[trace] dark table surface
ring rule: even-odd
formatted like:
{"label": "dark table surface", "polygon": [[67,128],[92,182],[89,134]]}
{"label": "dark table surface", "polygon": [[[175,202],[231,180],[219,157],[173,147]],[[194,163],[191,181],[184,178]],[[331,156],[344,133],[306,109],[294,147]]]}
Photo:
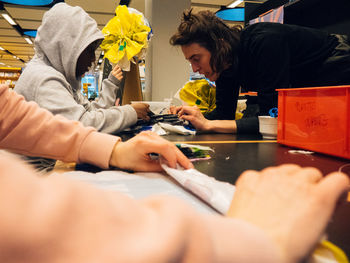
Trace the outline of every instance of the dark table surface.
{"label": "dark table surface", "polygon": [[[260,170],[269,166],[274,166],[289,163],[297,164],[303,167],[309,166],[316,167],[325,174],[336,171],[345,164],[350,163],[350,160],[343,159],[316,153],[310,155],[289,153],[288,151],[294,149],[279,144],[275,141],[264,140],[259,136],[241,136],[226,134],[201,134],[193,136],[168,135],[164,137],[173,142],[180,142],[197,144],[209,146],[215,150],[215,152],[210,160],[196,162],[195,167],[200,171],[219,180],[229,182],[234,184],[239,176],[242,172],[249,169]],[[339,246],[350,256],[350,202],[342,202],[338,206],[334,215],[327,229],[328,240]]]}
{"label": "dark table surface", "polygon": [[259,136],[254,135],[246,136],[239,136],[227,134],[199,134],[201,135],[190,136],[168,135],[163,137],[173,142],[179,142],[203,145],[209,146],[215,150],[211,160],[195,162],[195,167],[200,171],[219,180],[227,181],[234,184],[239,175],[244,171],[249,169],[260,170],[269,166],[274,166],[289,163],[297,164],[304,167],[309,166],[316,167],[325,174],[336,171],[345,164],[350,163],[350,160],[343,159],[322,154],[315,153],[311,154],[293,154],[288,151],[294,149],[280,144],[273,140],[264,140]]}
{"label": "dark table surface", "polygon": [[[270,166],[275,166],[287,163],[293,163],[305,167],[309,166],[318,168],[325,174],[338,170],[344,165],[350,163],[350,160],[343,159],[322,154],[314,153],[309,155],[303,154],[293,154],[289,152],[292,148],[279,144],[273,140],[263,140],[260,135],[251,135],[217,134],[199,134],[190,136],[174,135],[167,135],[163,137],[173,142],[181,143],[188,143],[208,146],[215,150],[210,160],[201,161],[194,163],[196,169],[221,181],[225,181],[234,184],[239,176],[242,172],[249,169],[260,170]],[[327,232],[328,240],[332,242],[344,250],[347,255],[350,256],[350,202],[343,201],[339,203],[332,219],[327,228]],[[131,137],[128,135],[122,136],[123,141]],[[90,166],[88,170],[93,171]],[[350,176],[350,167],[348,170]]]}

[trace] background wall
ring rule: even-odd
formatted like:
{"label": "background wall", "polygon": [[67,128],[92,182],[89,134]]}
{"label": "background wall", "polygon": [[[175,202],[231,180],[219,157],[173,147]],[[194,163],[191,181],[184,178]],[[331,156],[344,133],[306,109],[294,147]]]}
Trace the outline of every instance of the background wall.
{"label": "background wall", "polygon": [[146,58],[146,77],[145,100],[152,100],[156,101],[163,100],[170,97],[189,80],[190,64],[185,60],[180,47],[174,47],[169,44],[169,39],[176,30],[180,22],[181,15],[184,9],[190,8],[191,4],[191,0],[146,0],[145,7],[145,16],[147,17],[151,24],[154,35],[151,41]]}

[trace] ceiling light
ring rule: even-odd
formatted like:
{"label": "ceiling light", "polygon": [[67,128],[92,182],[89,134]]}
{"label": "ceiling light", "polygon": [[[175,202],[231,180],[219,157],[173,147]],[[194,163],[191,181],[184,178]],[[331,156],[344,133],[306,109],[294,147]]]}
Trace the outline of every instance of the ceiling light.
{"label": "ceiling light", "polygon": [[0,46],[0,50],[6,50],[4,48]]}
{"label": "ceiling light", "polygon": [[1,14],[4,18],[5,19],[6,19],[8,23],[12,25],[16,25],[16,23],[14,21],[8,14],[4,13],[2,14]]}
{"label": "ceiling light", "polygon": [[24,30],[24,35],[35,38],[37,33],[37,30]]}
{"label": "ceiling light", "polygon": [[245,15],[244,10],[245,12],[244,8],[226,8],[228,9],[223,9],[216,12],[216,16],[226,21],[237,21],[244,22]]}
{"label": "ceiling light", "polygon": [[33,43],[30,38],[26,37],[24,38],[28,44],[33,44]]}
{"label": "ceiling light", "polygon": [[243,2],[243,0],[236,0],[234,1],[226,7],[230,8],[233,8],[237,6]]}
{"label": "ceiling light", "polygon": [[35,6],[43,6],[48,5],[54,2],[54,0],[2,0],[1,2],[9,3],[14,4],[20,5]]}

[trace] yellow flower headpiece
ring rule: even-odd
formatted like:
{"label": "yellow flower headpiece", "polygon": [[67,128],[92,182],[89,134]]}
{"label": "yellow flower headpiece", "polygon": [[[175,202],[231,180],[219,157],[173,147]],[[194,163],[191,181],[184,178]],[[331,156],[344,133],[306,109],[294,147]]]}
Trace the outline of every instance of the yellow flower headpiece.
{"label": "yellow flower headpiece", "polygon": [[122,69],[128,71],[130,68],[130,62],[136,62],[134,58],[140,59],[144,58],[146,50],[148,46],[148,38],[151,28],[147,26],[141,13],[131,13],[125,5],[116,7],[116,16],[111,19],[103,29],[102,32],[105,37],[100,47],[105,51],[104,57],[109,59],[109,61],[115,64],[119,64]]}

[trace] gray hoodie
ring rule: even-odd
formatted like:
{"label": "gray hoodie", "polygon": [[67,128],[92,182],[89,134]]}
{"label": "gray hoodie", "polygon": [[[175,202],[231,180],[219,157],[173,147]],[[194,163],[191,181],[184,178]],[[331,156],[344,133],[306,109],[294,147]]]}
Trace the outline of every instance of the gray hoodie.
{"label": "gray hoodie", "polygon": [[34,101],[54,114],[60,114],[69,119],[80,121],[86,126],[90,126],[94,127],[98,130],[107,133],[116,133],[136,123],[137,119],[137,115],[132,106],[128,105],[116,107],[114,104],[117,97],[121,95],[121,89],[117,86],[121,83],[115,77],[111,75],[103,81],[102,88],[97,101],[90,102],[80,93],[80,79],[76,79],[76,68],[78,59],[80,55],[86,47],[96,40],[103,39],[103,35],[97,26],[96,22],[80,7],[72,7],[64,3],[57,4],[44,14],[41,26],[39,27],[35,41],[35,55],[25,68],[18,81],[15,87],[15,91],[24,96],[27,101]]}

